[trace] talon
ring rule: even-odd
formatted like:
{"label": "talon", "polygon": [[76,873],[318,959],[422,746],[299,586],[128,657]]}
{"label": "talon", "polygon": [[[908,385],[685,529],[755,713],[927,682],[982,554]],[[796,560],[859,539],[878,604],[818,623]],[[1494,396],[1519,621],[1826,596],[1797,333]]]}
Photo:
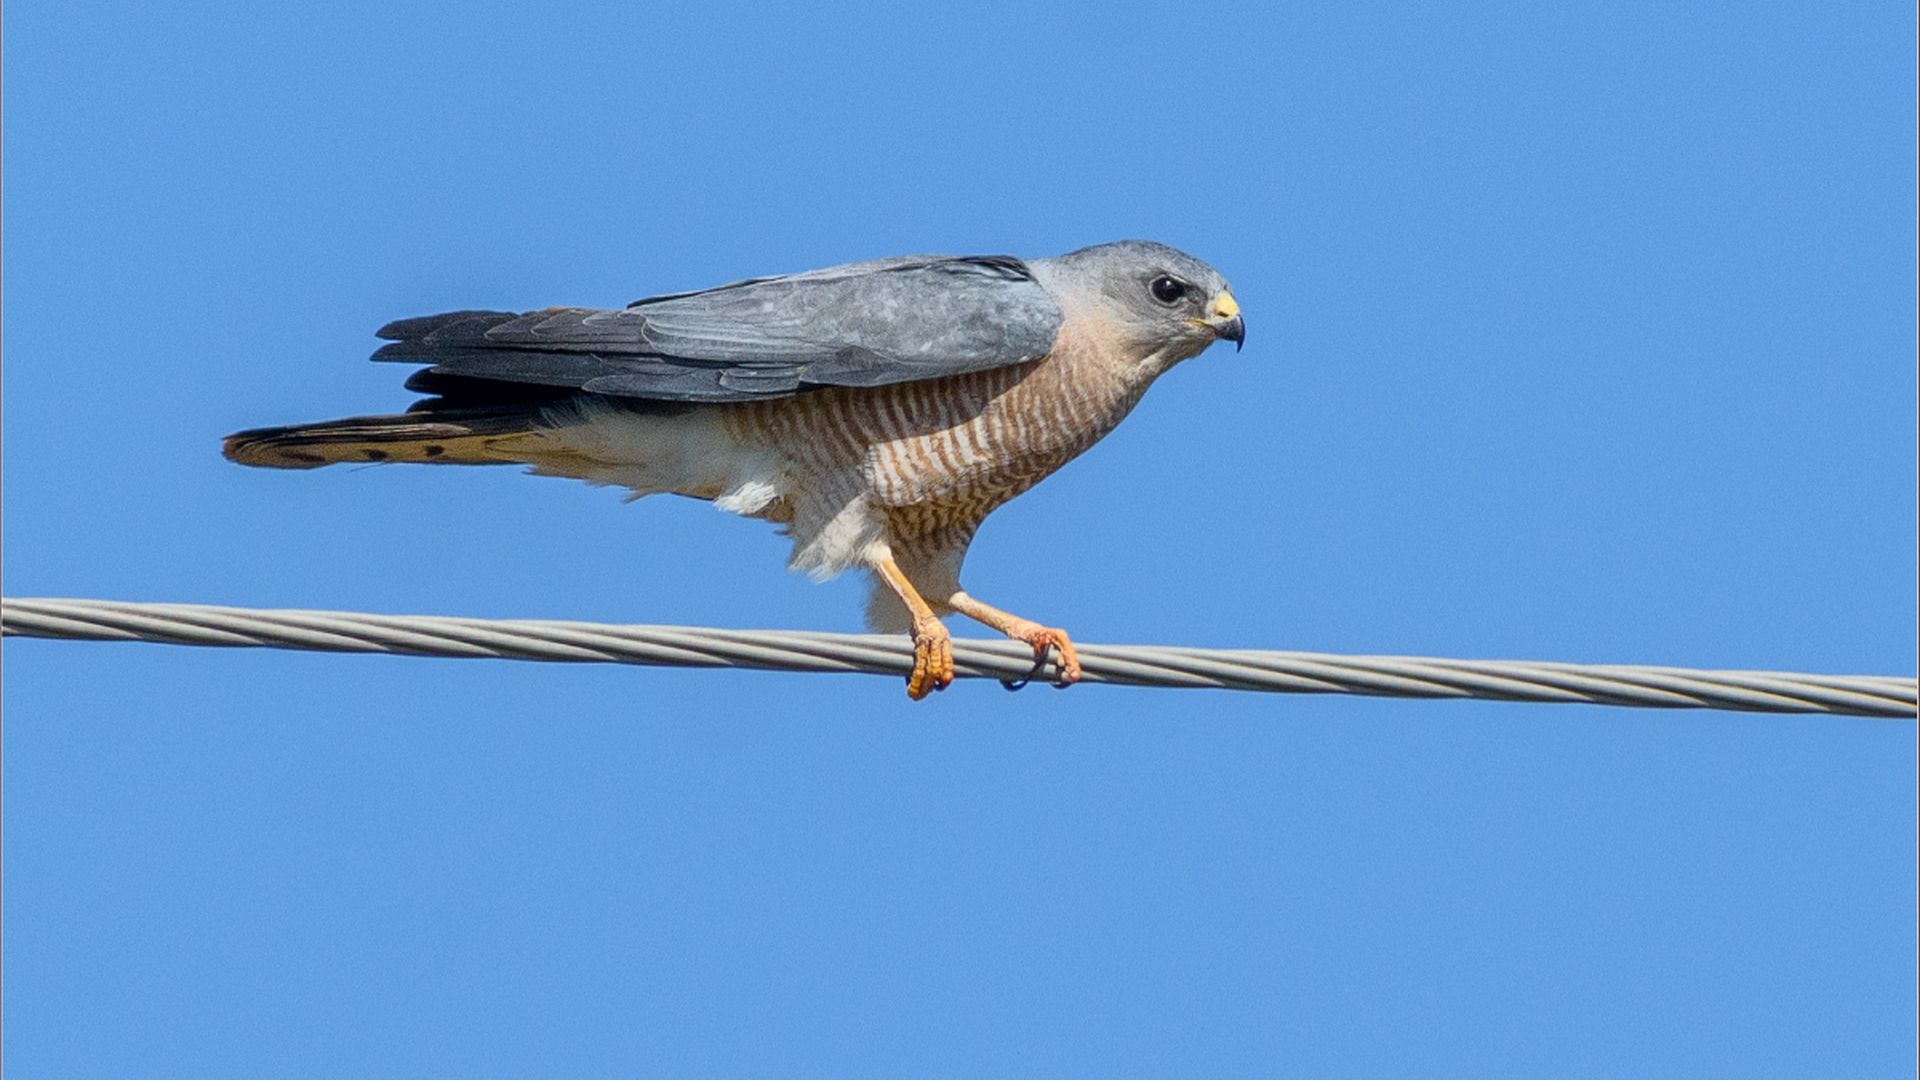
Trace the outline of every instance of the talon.
{"label": "talon", "polygon": [[1015,626],[1009,633],[1009,637],[1025,642],[1035,650],[1036,671],[1046,663],[1050,649],[1058,648],[1057,675],[1053,685],[1064,686],[1080,681],[1082,673],[1076,650],[1067,633],[1063,629],[1046,627],[1031,623],[1023,623]]}
{"label": "talon", "polygon": [[933,692],[946,689],[954,680],[955,674],[950,633],[936,620],[915,624],[913,635],[915,654],[913,671],[908,679],[907,691],[909,698],[918,702]]}

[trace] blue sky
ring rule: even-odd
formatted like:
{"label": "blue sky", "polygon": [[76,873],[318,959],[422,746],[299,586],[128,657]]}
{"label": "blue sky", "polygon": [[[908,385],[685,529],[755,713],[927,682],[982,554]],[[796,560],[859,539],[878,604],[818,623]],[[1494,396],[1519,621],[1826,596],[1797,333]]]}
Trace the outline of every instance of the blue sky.
{"label": "blue sky", "polygon": [[[228,430],[402,406],[401,371],[362,362],[384,320],[454,308],[590,304],[916,250],[1053,254],[1121,236],[1169,241],[1220,267],[1248,312],[1247,350],[1215,350],[1168,376],[1112,438],[988,522],[968,563],[975,593],[1091,640],[1910,674],[1915,664],[1914,14],[1911,6],[1407,5],[979,6],[944,14],[848,3],[829,13],[634,7],[36,3],[5,5],[4,589],[6,593],[740,626],[857,629],[861,586],[791,577],[772,530],[678,499],[623,506],[613,493],[491,469],[241,470],[216,453]],[[968,684],[912,707],[895,681],[9,641],[4,648],[5,1059],[11,1075],[1912,1075],[1915,1001],[1915,725],[1906,722],[1085,688],[1059,693]]]}

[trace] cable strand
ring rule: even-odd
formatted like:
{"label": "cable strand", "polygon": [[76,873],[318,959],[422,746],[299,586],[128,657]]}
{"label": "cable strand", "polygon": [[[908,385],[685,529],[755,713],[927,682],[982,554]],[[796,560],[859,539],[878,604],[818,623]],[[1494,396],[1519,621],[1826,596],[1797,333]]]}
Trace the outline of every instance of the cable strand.
{"label": "cable strand", "polygon": [[[0,633],[5,636],[538,661],[905,675],[912,667],[912,645],[902,636],[402,615],[54,598],[0,598]],[[1086,682],[1165,688],[1205,688],[1284,693],[1333,693],[1430,699],[1470,699],[1912,718],[1916,716],[1916,680],[1910,677],[1693,669],[1659,666],[1351,655],[1163,646],[1081,644],[1078,649]],[[1016,641],[954,639],[954,657],[959,677],[1018,680],[1035,675],[1031,651]]]}

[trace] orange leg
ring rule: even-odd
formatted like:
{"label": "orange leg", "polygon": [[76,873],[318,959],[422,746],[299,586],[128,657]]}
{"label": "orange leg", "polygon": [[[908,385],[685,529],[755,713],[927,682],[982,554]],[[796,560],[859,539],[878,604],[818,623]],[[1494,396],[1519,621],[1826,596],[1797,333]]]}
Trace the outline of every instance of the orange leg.
{"label": "orange leg", "polygon": [[1034,649],[1036,662],[1044,661],[1049,649],[1058,648],[1058,679],[1063,684],[1077,682],[1082,674],[1075,647],[1064,630],[1042,626],[978,601],[962,591],[957,591],[946,601],[955,611],[1006,634],[1010,638],[1024,642]]}
{"label": "orange leg", "polygon": [[907,693],[912,700],[921,700],[934,691],[944,689],[953,682],[955,675],[950,634],[891,557],[887,556],[874,562],[874,569],[903,602],[911,614],[915,656],[914,668],[908,680]]}

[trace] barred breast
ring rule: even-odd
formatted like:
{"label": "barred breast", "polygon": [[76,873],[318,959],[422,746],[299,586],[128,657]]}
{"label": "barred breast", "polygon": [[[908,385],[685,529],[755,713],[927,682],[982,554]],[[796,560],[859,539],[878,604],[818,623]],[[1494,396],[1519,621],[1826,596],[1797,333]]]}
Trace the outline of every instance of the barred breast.
{"label": "barred breast", "polygon": [[831,389],[743,408],[738,421],[761,430],[802,467],[820,474],[857,468],[873,502],[885,508],[899,539],[956,531],[961,543],[993,509],[1023,492],[1093,444],[1123,419],[1144,392],[1146,381],[1098,362],[1097,357],[1058,354],[1032,363],[919,382],[858,389]]}

